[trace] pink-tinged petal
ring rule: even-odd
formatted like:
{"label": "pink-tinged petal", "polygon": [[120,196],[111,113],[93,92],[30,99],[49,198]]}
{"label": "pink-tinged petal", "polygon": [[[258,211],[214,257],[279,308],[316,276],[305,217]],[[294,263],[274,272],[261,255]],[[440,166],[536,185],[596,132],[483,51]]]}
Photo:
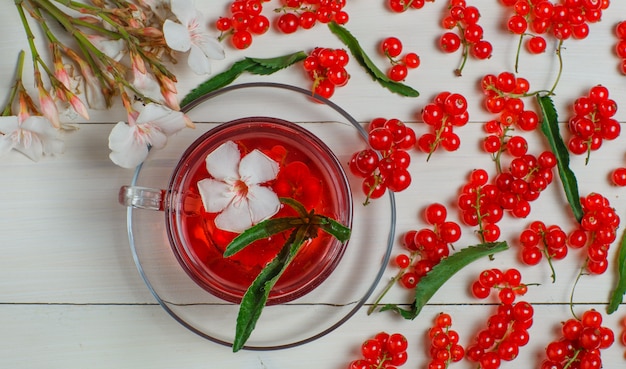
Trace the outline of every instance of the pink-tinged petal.
{"label": "pink-tinged petal", "polygon": [[125,122],[119,122],[112,130],[109,137],[109,147],[112,151],[109,156],[112,161],[119,166],[126,168],[134,168],[146,159],[149,151],[147,145],[143,140],[139,140],[140,136],[136,127],[129,127]]}
{"label": "pink-tinged petal", "polygon": [[158,129],[153,127],[149,127],[149,131],[145,132],[147,135],[147,143],[151,145],[153,149],[162,149],[166,144],[167,140],[167,136],[163,132]]}
{"label": "pink-tinged petal", "polygon": [[199,47],[195,45],[192,45],[188,57],[188,65],[193,72],[198,75],[209,74],[211,73],[211,65],[209,60]]}
{"label": "pink-tinged petal", "polygon": [[234,201],[223,211],[215,218],[215,225],[222,230],[233,232],[240,233],[251,227],[253,224],[251,220],[251,216],[249,204],[245,199],[238,201]]}
{"label": "pink-tinged petal", "polygon": [[239,167],[239,172],[240,178],[248,184],[260,184],[275,179],[279,170],[279,164],[260,151],[255,149],[242,158]]}
{"label": "pink-tinged petal", "polygon": [[222,212],[231,202],[233,199],[232,193],[229,185],[223,182],[208,178],[198,182],[198,188],[205,210],[210,213]]}
{"label": "pink-tinged petal", "polygon": [[40,138],[35,134],[31,132],[26,130],[21,130],[19,142],[14,148],[14,149],[20,152],[34,161],[39,161],[43,155],[43,145]]}
{"label": "pink-tinged petal", "polygon": [[203,53],[207,58],[215,60],[221,60],[225,58],[225,53],[221,43],[215,38],[205,33],[197,35],[194,44],[201,49]]}
{"label": "pink-tinged petal", "polygon": [[32,132],[33,141],[36,137],[41,143],[41,151],[45,154],[61,154],[64,150],[64,142],[59,137],[59,130],[53,128],[45,117],[39,116],[31,116],[24,121],[21,126],[24,131]]}
{"label": "pink-tinged petal", "polygon": [[187,123],[183,113],[166,108],[163,105],[151,103],[151,104],[146,105],[139,115],[136,122],[138,124],[146,124],[150,123],[152,125],[159,128],[167,137],[177,132],[186,127]]}
{"label": "pink-tinged petal", "polygon": [[240,160],[240,152],[237,144],[232,141],[227,141],[221,145],[209,154],[206,159],[206,166],[209,173],[212,176],[216,179],[222,181],[239,179],[238,171]]}
{"label": "pink-tinged petal", "polygon": [[194,19],[198,17],[198,12],[196,9],[192,0],[171,0],[171,9],[178,19],[182,24],[187,25]]}
{"label": "pink-tinged petal", "polygon": [[85,105],[81,99],[76,95],[72,93],[69,97],[69,102],[75,112],[79,114],[84,118],[89,121],[89,114],[87,109]]}
{"label": "pink-tinged petal", "polygon": [[183,52],[188,51],[191,47],[191,40],[190,35],[188,29],[184,26],[178,23],[172,21],[168,19],[164,22],[163,29],[164,36],[167,44],[170,48],[176,51]]}
{"label": "pink-tinged petal", "polygon": [[266,187],[254,185],[248,187],[248,201],[250,209],[252,225],[269,218],[277,213],[280,209],[280,202],[278,196],[273,191]]}
{"label": "pink-tinged petal", "polygon": [[56,104],[52,98],[44,88],[40,84],[38,91],[40,106],[43,114],[50,122],[54,127],[59,128],[61,124],[60,125],[59,113]]}

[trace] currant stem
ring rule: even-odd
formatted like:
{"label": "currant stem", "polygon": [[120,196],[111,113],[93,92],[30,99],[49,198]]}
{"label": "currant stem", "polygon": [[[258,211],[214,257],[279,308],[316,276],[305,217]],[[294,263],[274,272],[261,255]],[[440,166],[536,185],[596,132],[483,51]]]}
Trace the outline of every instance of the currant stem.
{"label": "currant stem", "polygon": [[384,297],[390,290],[400,279],[404,274],[406,271],[406,269],[402,269],[391,279],[385,287],[380,294],[367,311],[367,315],[371,315],[379,305],[382,300]]}
{"label": "currant stem", "polygon": [[557,76],[554,83],[552,87],[548,93],[548,95],[553,95],[561,77],[563,69],[563,65],[562,52],[561,54],[563,44],[563,40],[561,39],[558,44],[556,51],[557,56],[559,64],[559,68]]}
{"label": "currant stem", "polygon": [[584,271],[586,265],[588,261],[586,258],[585,263],[581,267],[578,274],[576,278],[570,294],[570,300],[569,304],[570,310],[571,313],[574,318],[579,319],[577,315],[575,313],[573,309],[574,305],[574,297],[575,289],[581,277],[586,274]]}
{"label": "currant stem", "polygon": [[518,73],[519,62],[521,51],[522,44],[523,40],[525,34],[521,33],[523,34],[520,34],[518,43],[517,48],[516,56],[515,61],[515,73]]}

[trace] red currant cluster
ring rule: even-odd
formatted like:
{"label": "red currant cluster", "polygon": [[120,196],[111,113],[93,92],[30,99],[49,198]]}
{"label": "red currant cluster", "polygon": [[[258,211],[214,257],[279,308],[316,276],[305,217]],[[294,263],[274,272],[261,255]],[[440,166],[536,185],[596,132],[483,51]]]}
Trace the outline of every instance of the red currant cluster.
{"label": "red currant cluster", "polygon": [[546,42],[542,35],[551,33],[557,40],[563,40],[571,38],[582,39],[587,37],[589,33],[589,24],[601,20],[602,11],[608,8],[610,0],[561,0],[556,4],[546,0],[502,0],[503,5],[513,7],[514,13],[509,19],[507,23],[508,30],[515,34],[522,35],[532,35],[527,46],[532,53],[543,52]]}
{"label": "red currant cluster", "polygon": [[609,98],[609,92],[607,88],[598,84],[590,89],[588,95],[577,98],[573,104],[574,116],[569,119],[568,125],[569,129],[573,135],[568,142],[568,148],[571,153],[578,155],[587,153],[586,162],[588,162],[591,152],[600,148],[604,140],[612,140],[618,137],[621,130],[619,122],[613,118],[617,110],[617,105],[614,100]]}
{"label": "red currant cluster", "polygon": [[307,29],[314,27],[317,22],[322,23],[328,23],[332,21],[342,25],[347,23],[349,19],[348,13],[343,10],[346,4],[346,0],[282,0],[283,7],[275,11],[282,12],[277,21],[277,28],[282,32],[288,34],[295,32],[300,28]]}
{"label": "red currant cluster", "polygon": [[401,13],[409,9],[419,9],[423,8],[426,2],[434,2],[434,0],[388,0],[387,4],[392,11],[397,13]]}
{"label": "red currant cluster", "polygon": [[387,37],[381,42],[380,47],[381,52],[389,59],[391,66],[387,72],[387,76],[392,80],[397,82],[404,81],[408,74],[408,70],[417,68],[420,64],[420,58],[416,53],[410,52],[404,55],[400,58],[398,58],[404,49],[402,43],[397,37]]}
{"label": "red currant cluster", "polygon": [[325,98],[331,98],[337,87],[341,87],[346,85],[350,77],[345,68],[349,61],[349,54],[343,49],[321,48],[319,47],[312,50],[303,62],[303,67],[306,72],[308,77],[313,81],[312,91],[317,94]]}
{"label": "red currant cluster", "polygon": [[397,193],[405,189],[411,184],[411,176],[408,169],[411,157],[407,150],[411,149],[415,144],[416,139],[414,131],[398,119],[374,118],[368,126],[368,141],[371,148],[358,151],[352,155],[349,165],[350,171],[355,175],[364,179],[362,186],[363,191],[367,197],[365,204],[371,199],[375,199],[383,196],[387,189]]}
{"label": "red currant cluster", "polygon": [[458,207],[461,213],[461,218],[466,225],[474,227],[479,226],[477,233],[482,242],[495,242],[500,236],[500,229],[497,223],[502,219],[504,212],[499,203],[498,196],[499,192],[496,185],[488,183],[489,177],[487,172],[483,169],[476,169],[471,172],[467,183],[462,188],[457,201]]}
{"label": "red currant cluster", "polygon": [[398,366],[405,364],[408,358],[406,351],[408,347],[408,341],[402,334],[398,333],[389,334],[384,332],[379,332],[376,336],[365,341],[361,346],[361,353],[363,358],[352,361],[349,365],[347,369],[394,369]]}
{"label": "red currant cluster", "polygon": [[427,223],[433,226],[433,229],[425,228],[418,230],[411,230],[406,233],[403,238],[403,245],[411,254],[399,254],[395,259],[396,265],[402,269],[399,275],[399,280],[402,286],[409,289],[415,288],[420,279],[424,276],[445,257],[449,256],[451,244],[458,241],[461,236],[461,229],[459,225],[452,221],[446,221],[447,214],[447,210],[445,206],[439,203],[433,203],[426,207],[425,212],[425,218]]}
{"label": "red currant cluster", "polygon": [[469,115],[467,109],[468,104],[466,99],[462,94],[445,91],[438,94],[431,103],[426,104],[421,111],[421,120],[430,127],[430,132],[420,136],[417,142],[417,148],[421,151],[428,154],[427,161],[430,157],[439,147],[443,147],[446,151],[454,151],[458,149],[460,145],[460,139],[458,135],[453,132],[454,127],[464,126],[469,121]]}
{"label": "red currant cluster", "polygon": [[587,271],[593,274],[602,274],[608,269],[608,254],[610,245],[616,240],[616,231],[620,222],[620,218],[611,206],[607,198],[597,193],[593,193],[580,199],[584,214],[580,223],[580,227],[571,232],[568,237],[568,242],[570,247],[577,248],[587,246],[587,256],[586,267]]}
{"label": "red currant cluster", "polygon": [[504,131],[506,127],[512,128],[516,127],[524,131],[531,131],[537,128],[539,121],[538,114],[531,110],[526,110],[524,102],[521,98],[529,92],[530,86],[528,80],[522,77],[518,77],[514,74],[510,72],[502,72],[497,75],[489,74],[484,76],[481,81],[481,88],[485,96],[485,108],[489,112],[500,116],[496,120]]}
{"label": "red currant cluster", "polygon": [[230,41],[234,48],[241,49],[245,49],[251,45],[253,39],[253,35],[260,35],[265,33],[270,27],[270,22],[268,18],[261,13],[263,9],[263,2],[269,0],[234,0],[229,7],[230,13],[230,17],[221,17],[217,20],[215,25],[217,30],[221,32],[220,41],[228,35],[231,36]]}
{"label": "red currant cluster", "polygon": [[430,346],[430,361],[428,365],[428,369],[447,369],[450,363],[462,360],[465,354],[465,350],[459,343],[459,335],[456,331],[451,329],[452,319],[450,315],[446,313],[440,313],[435,319],[434,326],[429,330]]}
{"label": "red currant cluster", "polygon": [[450,31],[445,32],[440,38],[439,45],[442,51],[450,53],[456,52],[459,48],[463,47],[463,57],[461,65],[455,72],[456,75],[460,76],[467,60],[468,55],[472,55],[478,59],[486,59],[490,57],[492,53],[492,46],[490,42],[483,39],[483,29],[478,23],[480,16],[478,8],[471,6],[467,6],[465,0],[450,0],[448,5],[449,11],[442,21],[443,28],[447,30],[458,29],[458,33]]}
{"label": "red currant cluster", "polygon": [[489,296],[492,290],[498,290],[499,304],[496,312],[487,319],[486,327],[477,333],[474,343],[466,348],[466,357],[471,361],[478,363],[481,369],[498,369],[503,361],[511,361],[517,357],[521,346],[525,346],[529,341],[528,329],[532,326],[534,313],[534,309],[530,303],[523,301],[515,302],[516,295],[525,293],[526,287],[521,281],[521,275],[517,269],[509,269],[504,272],[498,269],[490,269],[482,272],[477,280],[472,285],[472,291],[475,296],[485,298]]}
{"label": "red currant cluster", "polygon": [[580,319],[572,318],[562,323],[561,331],[562,337],[557,340],[550,342],[546,347],[546,358],[541,364],[541,369],[574,368],[599,369],[603,367],[602,364],[601,351],[613,345],[615,339],[613,331],[610,328],[602,326],[603,316],[597,311],[592,309],[584,312]]}
{"label": "red currant cluster", "polygon": [[617,25],[615,29],[615,33],[618,39],[618,41],[615,47],[615,51],[617,55],[621,60],[621,62],[619,66],[620,70],[623,74],[626,74],[626,21],[622,21]]}
{"label": "red currant cluster", "polygon": [[[521,246],[521,251],[520,256],[523,263],[527,265],[537,265],[542,259],[544,255],[551,266],[552,259],[557,260],[565,258],[568,252],[567,243],[567,234],[557,225],[546,226],[542,221],[534,221],[524,230],[520,234],[519,239]],[[555,276],[553,270],[552,279],[554,283]]]}

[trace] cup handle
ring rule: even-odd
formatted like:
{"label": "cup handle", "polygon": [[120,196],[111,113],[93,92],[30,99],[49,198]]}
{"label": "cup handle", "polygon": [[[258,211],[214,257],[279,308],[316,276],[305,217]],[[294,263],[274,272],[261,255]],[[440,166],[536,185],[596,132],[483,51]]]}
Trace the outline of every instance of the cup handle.
{"label": "cup handle", "polygon": [[138,186],[122,186],[119,192],[118,199],[119,203],[125,206],[143,209],[159,211],[164,211],[164,206],[165,190]]}

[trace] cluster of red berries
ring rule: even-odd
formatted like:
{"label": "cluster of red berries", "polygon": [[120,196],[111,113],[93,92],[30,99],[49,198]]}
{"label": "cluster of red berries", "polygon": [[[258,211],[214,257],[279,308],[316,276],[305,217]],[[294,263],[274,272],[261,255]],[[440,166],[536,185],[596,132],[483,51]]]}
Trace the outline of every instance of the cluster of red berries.
{"label": "cluster of red berries", "polygon": [[401,13],[409,9],[419,9],[423,8],[426,2],[434,2],[434,0],[387,0],[387,4],[392,11],[397,13]]}
{"label": "cluster of red berries", "polygon": [[545,40],[541,35],[550,34],[560,41],[571,38],[584,39],[589,35],[589,23],[594,23],[601,20],[602,12],[609,7],[609,0],[587,0],[581,1],[561,0],[557,5],[547,0],[502,0],[503,5],[513,7],[514,13],[508,20],[507,25],[509,31],[519,35],[534,34],[529,41],[528,48],[531,52],[542,52],[545,48]]}
{"label": "cluster of red berries", "polygon": [[415,288],[421,278],[425,276],[428,272],[444,258],[449,256],[451,245],[459,240],[462,232],[460,227],[456,222],[446,220],[447,216],[447,210],[445,206],[439,203],[434,203],[427,206],[424,213],[425,219],[433,228],[425,228],[418,230],[411,230],[405,233],[403,240],[403,246],[411,253],[408,255],[403,253],[395,257],[395,264],[402,269],[399,280],[400,284],[404,287],[410,289]]}
{"label": "cluster of red berries", "polygon": [[616,240],[616,232],[620,222],[620,218],[610,204],[607,198],[597,193],[593,193],[581,198],[581,203],[583,211],[583,216],[580,222],[580,226],[569,234],[568,241],[570,247],[577,248],[581,248],[587,246],[587,255],[586,268],[589,273],[596,274],[602,274],[608,269],[608,254],[610,245]]}
{"label": "cluster of red berries", "polygon": [[523,301],[515,302],[516,296],[526,293],[526,285],[521,283],[521,273],[516,269],[509,269],[505,271],[498,269],[489,269],[482,272],[472,286],[472,293],[479,298],[487,298],[494,290],[498,291],[499,304],[496,312],[487,319],[486,326],[477,333],[474,343],[468,346],[466,350],[466,357],[471,361],[478,363],[481,369],[498,369],[503,361],[511,361],[518,356],[520,347],[525,346],[529,341],[529,335],[528,330],[533,324],[534,309],[530,303]]}
{"label": "cluster of red berries", "polygon": [[537,128],[539,121],[537,113],[531,110],[526,110],[524,102],[521,97],[528,93],[530,85],[527,79],[517,76],[510,72],[502,72],[496,75],[492,74],[485,75],[481,81],[481,88],[485,96],[485,107],[487,111],[498,116],[496,120],[500,126],[500,130],[505,131],[505,128],[518,128],[524,131],[531,131]]}
{"label": "cluster of red berries", "polygon": [[597,311],[592,309],[584,312],[580,319],[571,318],[562,323],[561,330],[562,337],[557,340],[551,342],[545,347],[546,354],[546,358],[541,364],[540,369],[573,368],[598,369],[603,368],[601,355],[601,351],[613,345],[615,339],[613,331],[610,328],[602,326],[603,316]]}
{"label": "cluster of red berries", "polygon": [[[560,260],[566,257],[568,253],[567,242],[568,235],[557,225],[546,226],[542,221],[534,221],[525,229],[520,234],[519,239],[521,247],[520,256],[523,263],[527,265],[537,265],[542,259],[544,255],[551,265],[552,260]],[[555,276],[553,273],[552,277],[553,283],[555,280]]]}
{"label": "cluster of red berries", "polygon": [[303,67],[308,77],[313,81],[312,92],[313,92],[325,98],[331,98],[337,87],[341,87],[346,85],[350,77],[346,69],[349,59],[349,54],[343,49],[321,48],[320,47],[313,49],[303,62]]}
{"label": "cluster of red berries", "polygon": [[457,200],[457,204],[461,214],[462,221],[467,225],[472,227],[479,226],[477,233],[482,242],[495,242],[500,236],[500,229],[497,223],[503,218],[504,212],[499,203],[498,196],[499,192],[496,185],[488,183],[489,179],[488,173],[483,169],[475,169],[470,174],[467,182],[462,188]]}
{"label": "cluster of red berries", "polygon": [[421,120],[430,127],[430,132],[424,134],[420,136],[417,142],[417,148],[421,151],[428,154],[427,160],[440,146],[448,151],[454,151],[458,149],[460,145],[460,137],[453,131],[454,127],[464,126],[469,121],[469,115],[467,110],[468,104],[466,99],[462,94],[445,91],[438,94],[431,103],[426,104],[421,111]]}
{"label": "cluster of red berries", "polygon": [[615,29],[615,33],[618,39],[618,41],[615,47],[615,51],[617,55],[621,60],[619,67],[620,71],[624,74],[626,74],[626,21],[621,21],[623,22],[618,23]]}
{"label": "cluster of red berries", "polygon": [[416,53],[412,52],[407,53],[401,57],[400,56],[403,50],[402,42],[397,37],[386,37],[380,44],[380,50],[389,60],[391,65],[387,72],[387,76],[392,80],[397,82],[404,81],[408,74],[408,70],[418,68],[421,62],[419,57]]}
{"label": "cluster of red berries", "polygon": [[220,40],[227,35],[231,36],[230,40],[233,47],[240,49],[245,49],[250,46],[253,40],[253,35],[260,35],[265,33],[270,27],[270,21],[265,15],[261,14],[264,0],[234,0],[229,7],[230,13],[230,17],[220,17],[216,22],[215,26],[217,30],[221,32]]}
{"label": "cluster of red berries", "polygon": [[604,140],[612,140],[618,137],[621,131],[619,122],[613,118],[617,110],[617,105],[615,101],[609,98],[609,91],[605,86],[597,85],[590,89],[587,95],[577,98],[573,105],[574,115],[569,119],[568,126],[573,136],[569,139],[568,148],[571,153],[578,155],[587,154],[586,162],[588,162],[591,152],[600,148]]}
{"label": "cluster of red berries", "polygon": [[428,333],[430,340],[430,360],[428,364],[428,369],[444,369],[448,368],[449,364],[453,362],[458,362],[463,359],[465,352],[464,348],[459,343],[459,335],[455,330],[451,329],[452,323],[452,317],[446,313],[440,313],[435,319],[433,328],[432,326]]}
{"label": "cluster of red berries", "polygon": [[318,23],[328,23],[332,21],[342,25],[347,23],[349,19],[348,13],[343,10],[346,4],[346,0],[282,0],[283,7],[274,11],[282,13],[278,18],[276,24],[278,29],[282,32],[288,34],[295,32],[300,28],[305,29],[309,29],[313,27]]}
{"label": "cluster of red berries", "polygon": [[362,358],[353,361],[348,365],[348,369],[393,369],[406,363],[408,356],[406,351],[408,347],[408,342],[404,335],[397,333],[389,334],[385,332],[380,332],[373,337],[364,341],[361,347],[361,352]]}
{"label": "cluster of red berries", "polygon": [[449,30],[458,29],[458,33],[450,31],[445,32],[440,38],[439,45],[442,51],[449,53],[457,52],[462,46],[463,50],[463,61],[461,65],[455,72],[460,77],[468,55],[471,55],[478,59],[486,59],[490,57],[493,49],[491,43],[483,39],[483,29],[478,23],[480,16],[478,8],[471,6],[467,6],[465,0],[449,0],[448,11],[442,21],[442,25],[444,29]]}
{"label": "cluster of red berries", "polygon": [[375,118],[368,124],[368,140],[370,148],[359,151],[353,154],[349,163],[350,171],[358,177],[364,178],[362,185],[363,192],[367,196],[366,205],[370,199],[375,199],[383,196],[387,189],[394,192],[398,192],[407,188],[411,182],[411,176],[408,170],[411,158],[407,150],[411,149],[415,145],[416,139],[414,131],[398,119]]}

